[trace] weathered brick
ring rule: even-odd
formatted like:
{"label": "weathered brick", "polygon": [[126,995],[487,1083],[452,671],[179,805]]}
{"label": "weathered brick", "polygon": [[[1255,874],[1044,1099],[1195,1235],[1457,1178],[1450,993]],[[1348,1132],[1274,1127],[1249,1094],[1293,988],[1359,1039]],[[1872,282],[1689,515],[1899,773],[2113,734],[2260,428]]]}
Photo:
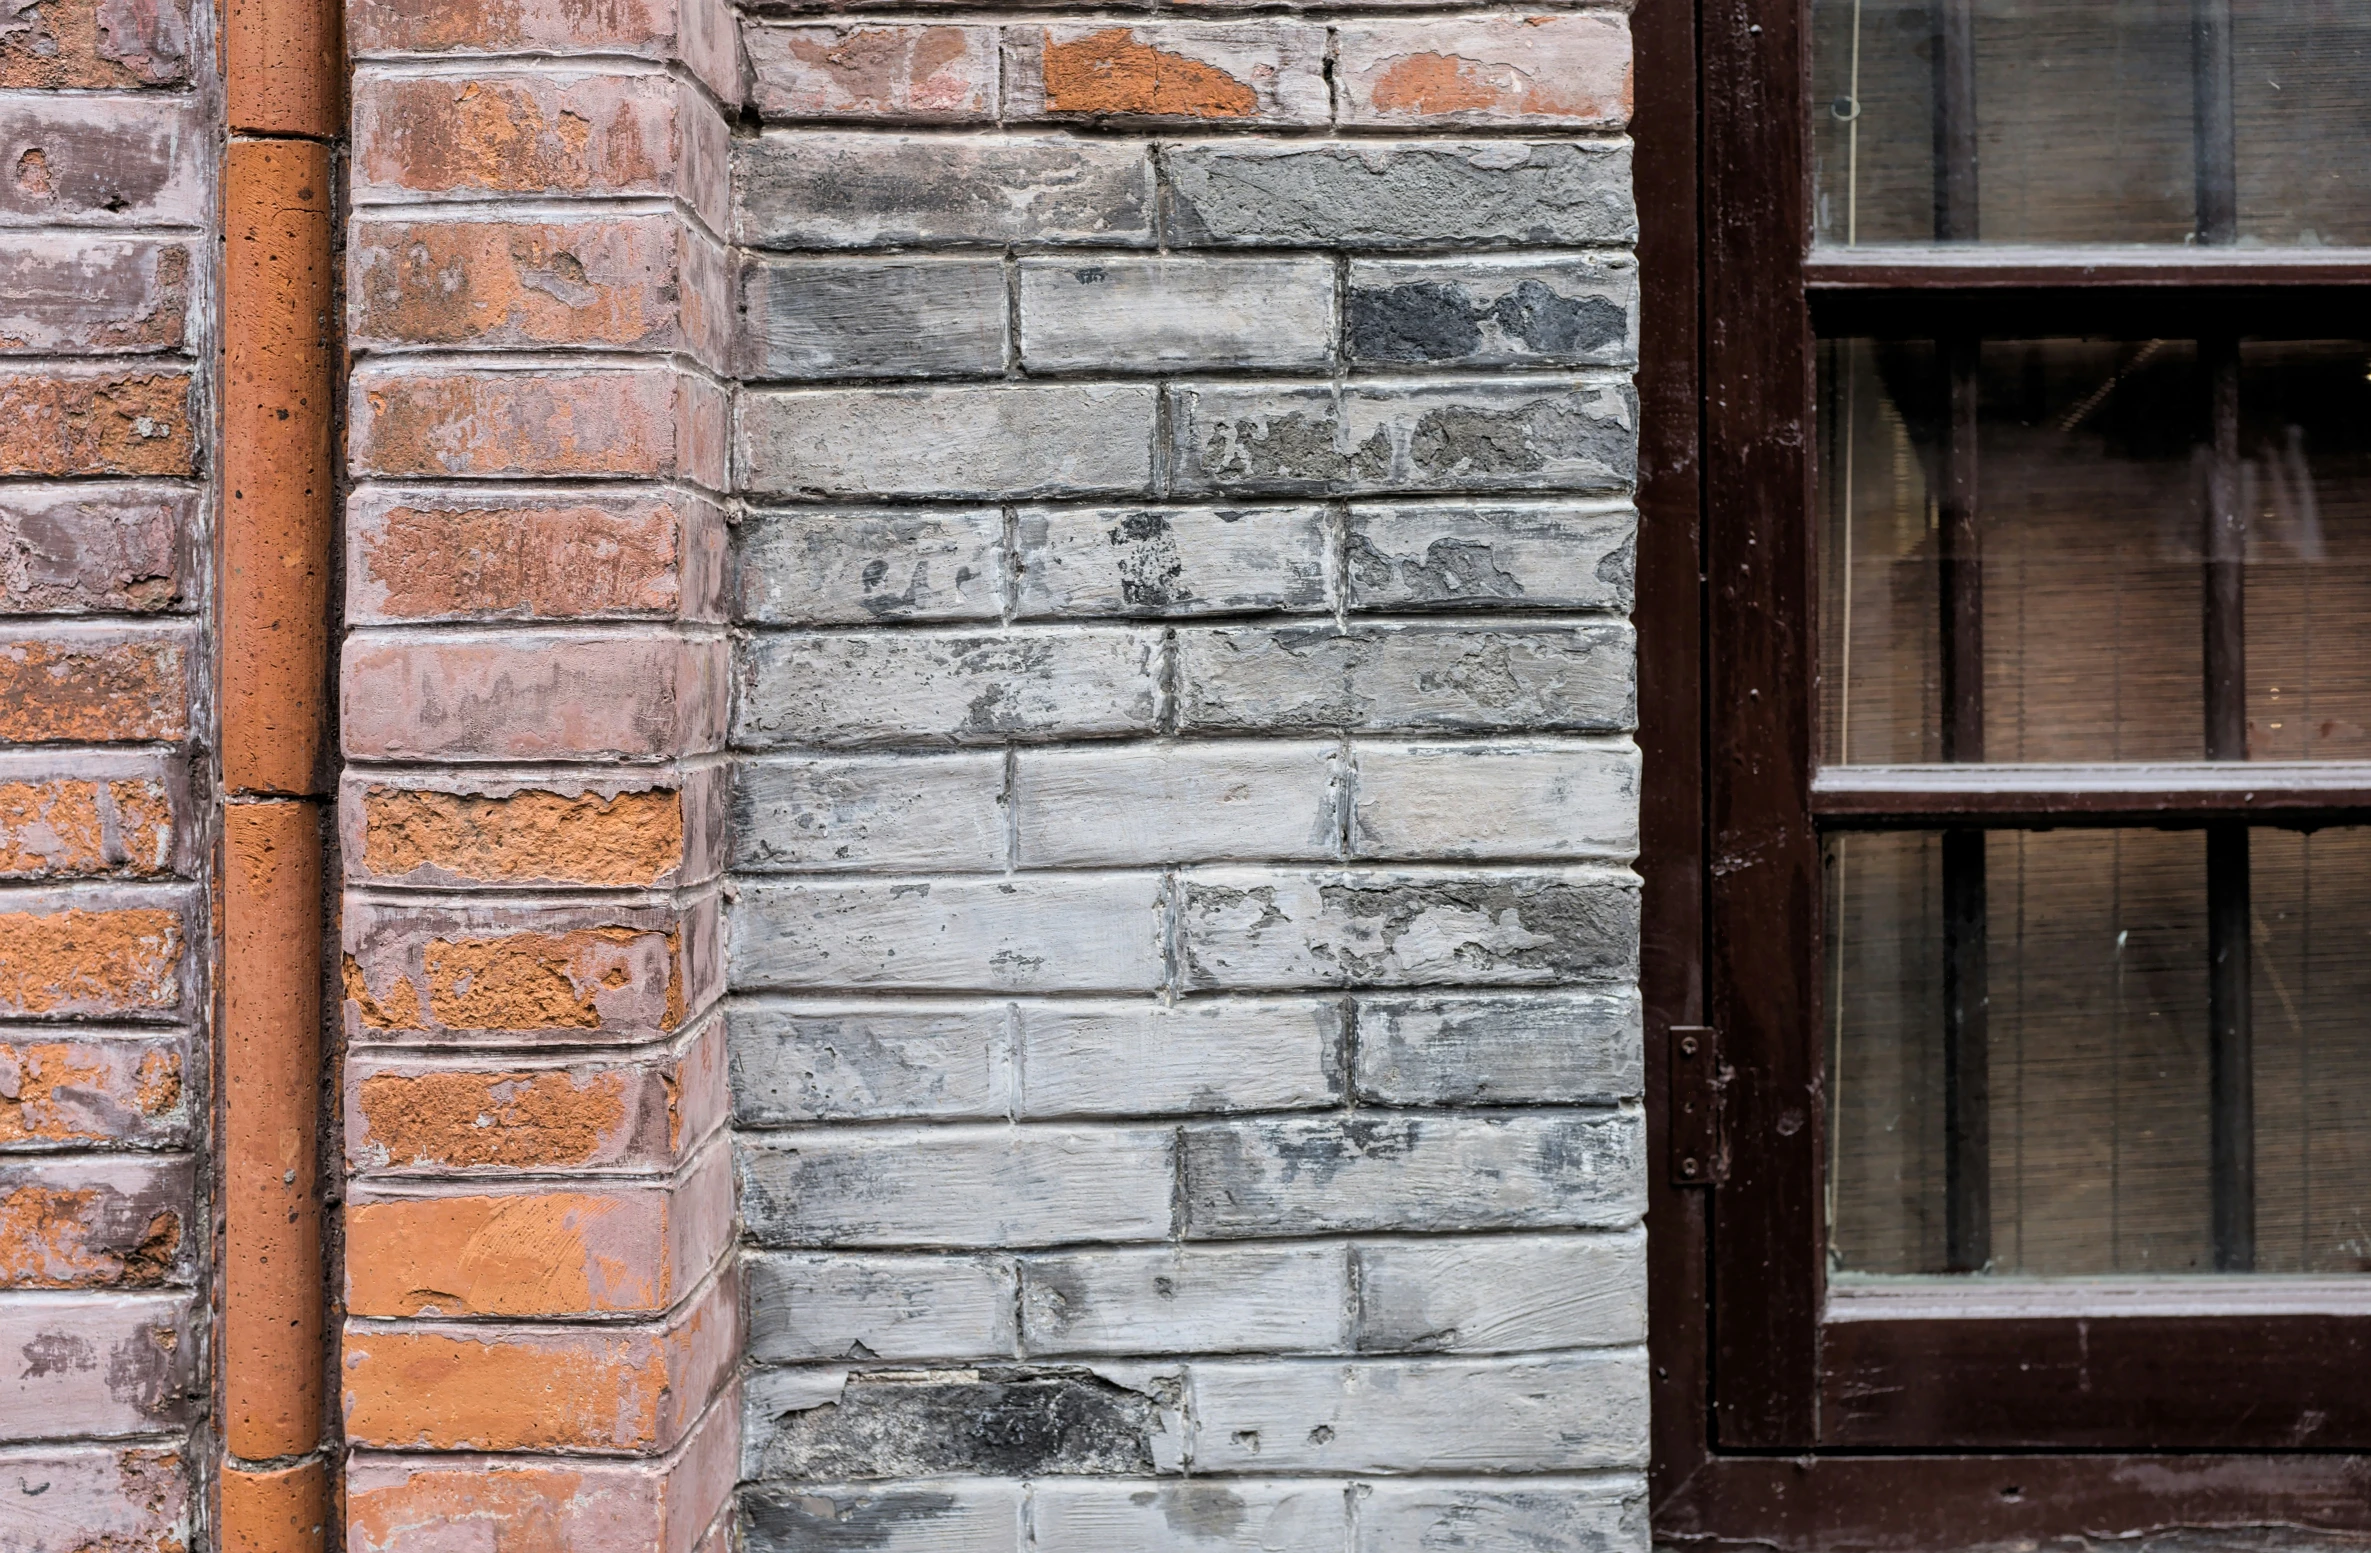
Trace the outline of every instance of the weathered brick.
{"label": "weathered brick", "polygon": [[198,494],[192,487],[160,484],[62,485],[12,484],[0,493],[0,613],[151,613],[184,604],[185,546],[196,515]]}
{"label": "weathered brick", "polygon": [[1019,268],[1020,346],[1022,362],[1033,371],[1095,370],[1126,373],[1201,368],[1324,368],[1334,357],[1334,265],[1323,259],[1156,258],[1024,259]]}
{"label": "weathered brick", "polygon": [[349,899],[343,912],[345,1027],[355,1042],[480,1040],[492,1035],[532,1042],[602,1044],[663,1040],[688,1027],[720,989],[715,896],[706,893],[679,901],[535,904],[429,901],[419,904]]}
{"label": "weathered brick", "polygon": [[191,48],[187,8],[177,0],[51,0],[26,8],[0,36],[0,87],[42,89],[176,86],[188,78]]}
{"label": "weathered brick", "polygon": [[1629,243],[1637,237],[1627,145],[1585,142],[1370,142],[1211,140],[1164,147],[1160,153],[1173,194],[1166,236],[1176,246],[1313,246],[1363,249],[1472,248]]}
{"label": "weathered brick", "polygon": [[61,232],[11,237],[0,245],[0,349],[11,352],[100,353],[170,351],[184,345],[191,297],[193,254],[187,243],[123,240]]}
{"label": "weathered brick", "polygon": [[657,1313],[672,1307],[716,1262],[732,1240],[732,1183],[727,1152],[722,1146],[708,1148],[671,1184],[587,1182],[575,1189],[533,1188],[481,1193],[391,1184],[353,1184],[346,1209],[345,1308],[359,1317],[472,1317],[549,1318]]}
{"label": "weathered brick", "polygon": [[910,1484],[878,1483],[749,1488],[740,1498],[749,1553],[803,1553],[849,1540],[874,1553],[1021,1553],[1024,1485],[1016,1479],[975,1478]]}
{"label": "weathered brick", "polygon": [[177,1017],[190,987],[191,914],[197,902],[191,890],[144,886],[106,885],[74,889],[0,892],[0,1018],[103,1018],[147,1021]]}
{"label": "weathered brick", "polygon": [[740,99],[734,12],[726,0],[628,0],[589,11],[568,11],[525,5],[490,8],[460,0],[358,0],[346,13],[349,46],[356,56],[410,54],[447,55],[544,53],[625,55],[660,62],[681,61],[728,105]]}
{"label": "weathered brick", "polygon": [[184,1078],[184,1049],[182,1036],[29,1037],[21,1034],[0,1043],[0,1148],[15,1151],[73,1146],[171,1148],[187,1141],[191,1120]]}
{"label": "weathered brick", "polygon": [[91,1157],[0,1163],[0,1289],[139,1289],[189,1285],[196,1259],[194,1160],[182,1156],[152,1159]]}
{"label": "weathered brick", "polygon": [[1264,19],[1239,23],[1167,23],[1149,26],[1078,24],[1013,26],[1006,31],[1009,68],[1006,111],[1015,119],[1290,125],[1321,125],[1331,117],[1325,70],[1327,39],[1325,27],[1294,21]]}
{"label": "weathered brick", "polygon": [[723,119],[692,85],[658,71],[490,68],[477,74],[413,74],[377,65],[356,70],[352,87],[353,196],[357,206],[523,195],[567,197],[672,196],[683,200],[713,230],[722,231],[728,206],[728,131]]}
{"label": "weathered brick", "polygon": [[519,632],[412,637],[360,632],[348,637],[341,659],[341,723],[346,754],[355,759],[487,760],[653,759],[716,748],[722,742],[728,699],[725,644],[652,633]]}
{"label": "weathered brick", "polygon": [[1471,733],[1623,731],[1635,724],[1634,639],[1627,624],[1591,622],[1520,627],[1456,625],[1240,626],[1182,629],[1177,633],[1178,719],[1181,730],[1211,732],[1353,730]]}
{"label": "weathered brick", "polygon": [[715,490],[726,485],[726,400],[713,380],[673,365],[461,370],[382,361],[357,367],[349,383],[349,457],[355,473],[414,478],[646,477],[686,479]]}
{"label": "weathered brick", "polygon": [[1030,1355],[1338,1352],[1347,1346],[1350,1287],[1346,1257],[1338,1244],[1278,1248],[1258,1246],[1106,1249],[1024,1257],[1020,1262],[1022,1335]]}
{"label": "weathered brick", "polygon": [[1150,385],[1053,384],[744,392],[737,402],[736,457],[753,490],[796,496],[866,498],[899,497],[1041,497],[1150,494],[1158,391]]}
{"label": "weathered brick", "polygon": [[1005,366],[1008,304],[1004,266],[994,259],[927,259],[899,260],[787,259],[755,255],[745,257],[741,271],[743,328],[739,342],[742,375],[757,379],[796,380],[995,375]]}
{"label": "weathered brick", "polygon": [[879,133],[773,132],[736,144],[733,230],[738,241],[760,247],[834,248],[937,244],[1001,246],[1013,242],[1151,247],[1155,184],[1149,152],[1139,144],[1060,137],[919,136]]}
{"label": "weathered brick", "polygon": [[1013,1021],[1005,1006],[881,1005],[793,1005],[742,998],[727,1006],[736,1125],[749,1128],[792,1126],[819,1121],[920,1117],[985,1120],[1007,1117],[1012,1108]]}
{"label": "weathered brick", "polygon": [[1645,1239],[1642,1231],[1620,1233],[1427,1240],[1354,1246],[1357,1298],[1355,1342],[1359,1350],[1481,1353],[1640,1344],[1647,1336]]}
{"label": "weathered brick", "polygon": [[1359,363],[1477,366],[1624,366],[1636,360],[1637,290],[1635,265],[1628,260],[1585,258],[1554,260],[1509,257],[1444,260],[1353,261],[1349,267],[1347,351]]}
{"label": "weathered brick", "polygon": [[1163,698],[1158,673],[1159,636],[1151,630],[1104,629],[1065,635],[1037,632],[961,633],[767,634],[746,643],[740,663],[733,738],[742,747],[895,745],[924,746],[1149,733],[1158,725]]}
{"label": "weathered brick", "polygon": [[205,220],[215,143],[198,100],[182,94],[129,97],[29,93],[0,100],[0,226],[195,227]]}
{"label": "weathered brick", "polygon": [[194,384],[189,372],[174,369],[56,366],[0,372],[0,475],[48,477],[119,476],[184,476],[196,473],[197,455],[189,405]]}
{"label": "weathered brick", "polygon": [[1013,798],[1017,860],[1024,866],[1118,866],[1241,859],[1327,859],[1335,856],[1344,776],[1335,745],[1299,742],[1225,741],[1020,752],[1016,762]]}
{"label": "weathered brick", "polygon": [[0,752],[0,879],[46,880],[82,877],[152,878],[196,871],[195,839],[189,831],[191,798],[185,762],[151,754]]}
{"label": "weathered brick", "polygon": [[714,1133],[729,1109],[724,1022],[712,1017],[660,1051],[626,1058],[571,1058],[545,1062],[398,1054],[359,1048],[345,1060],[344,1133],[348,1169],[356,1174],[497,1173],[519,1170],[672,1170]]}
{"label": "weathered brick", "polygon": [[517,349],[564,346],[687,352],[720,369],[732,335],[725,255],[714,241],[674,216],[654,214],[571,222],[477,219],[356,221],[348,233],[348,342],[353,347],[455,346],[476,349]]}
{"label": "weathered brick", "polygon": [[1350,1537],[1345,1485],[1334,1482],[1235,1480],[1136,1481],[1050,1479],[1031,1487],[1030,1524],[1033,1553],[1166,1553],[1183,1545],[1202,1553],[1256,1553],[1290,1548],[1295,1553],[1343,1553]]}
{"label": "weathered brick", "polygon": [[96,1548],[112,1553],[183,1553],[194,1541],[190,1512],[188,1463],[178,1448],[153,1446],[49,1445],[0,1451],[0,1498],[10,1506],[11,1553],[81,1553]]}
{"label": "weathered brick", "polygon": [[856,879],[745,885],[731,923],[731,979],[736,988],[900,988],[1010,992],[1150,990],[1162,977],[1162,884],[1157,874],[1047,875],[906,882]]}
{"label": "weathered brick", "polygon": [[874,120],[904,123],[968,123],[994,120],[999,98],[998,37],[994,26],[887,24],[751,26],[743,31],[744,44],[755,81],[754,103],[767,120]]}
{"label": "weathered brick", "polygon": [[1419,1472],[1548,1472],[1643,1466],[1647,1452],[1647,1378],[1644,1352],[1624,1349],[1613,1353],[1491,1360],[1194,1362],[1188,1371],[1198,1429],[1195,1467],[1201,1471]]}
{"label": "weathered brick", "polygon": [[738,527],[738,619],[763,624],[859,624],[874,621],[995,620],[999,613],[999,580],[1005,568],[1002,513],[996,508],[756,512]]}
{"label": "weathered brick", "polygon": [[1633,95],[1628,17],[1618,11],[1588,11],[1558,15],[1372,21],[1338,28],[1335,79],[1343,124],[1616,129],[1628,123]]}
{"label": "weathered brick", "polygon": [[1641,1011],[1634,989],[1597,992],[1361,998],[1356,1013],[1357,1049],[1355,1081],[1361,1100],[1388,1105],[1602,1103],[1639,1096],[1643,1084]]}
{"label": "weathered brick", "polygon": [[1007,852],[1003,756],[991,752],[953,755],[831,756],[744,759],[738,766],[733,797],[736,865],[754,871],[987,871],[1003,866]]}
{"label": "weathered brick", "polygon": [[673,887],[712,878],[724,864],[728,772],[716,765],[637,774],[348,774],[341,786],[340,829],[346,876],[353,880],[418,885],[557,885],[611,887]]}
{"label": "weathered brick", "polygon": [[1017,517],[1018,579],[1016,613],[1021,616],[1175,616],[1246,612],[1316,612],[1327,608],[1331,562],[1327,518],[1322,508],[1023,508]]}
{"label": "weathered brick", "polygon": [[454,1324],[346,1325],[339,1370],[345,1437],[355,1445],[423,1449],[661,1452],[679,1443],[738,1361],[738,1284],[730,1260],[702,1294],[661,1323],[520,1331]]}
{"label": "weathered brick", "polygon": [[1015,1273],[1010,1259],[1001,1257],[869,1255],[842,1253],[753,1253],[746,1268],[749,1291],[749,1357],[758,1364],[822,1360],[1008,1359],[1017,1355]]}
{"label": "weathered brick", "polygon": [[1640,759],[1635,745],[1576,743],[1549,745],[1358,745],[1352,758],[1356,786],[1349,831],[1349,855],[1370,859],[1629,858],[1637,853]]}
{"label": "weathered brick", "polygon": [[806,1130],[779,1141],[744,1139],[738,1148],[743,1222],[758,1244],[769,1247],[939,1247],[955,1249],[1046,1246],[1075,1241],[1158,1241],[1172,1232],[1172,1129],[951,1125],[906,1132]]}
{"label": "weathered brick", "polygon": [[105,1298],[63,1293],[15,1294],[0,1304],[0,1350],[20,1358],[0,1368],[0,1442],[33,1440],[64,1433],[87,1438],[118,1438],[187,1427],[204,1392],[200,1320],[187,1293],[121,1294]]}
{"label": "weathered brick", "polygon": [[407,621],[638,618],[712,620],[721,617],[726,558],[723,516],[713,502],[675,491],[420,490],[365,486],[350,497],[347,512],[347,619],[358,624]]}
{"label": "weathered brick", "polygon": [[1633,597],[1637,516],[1629,507],[1605,502],[1499,503],[1477,501],[1463,504],[1353,505],[1348,512],[1344,586],[1352,610],[1490,609],[1495,608],[1628,610]]}
{"label": "weathered brick", "polygon": [[1339,1004],[1310,1000],[1229,1000],[1111,1004],[1033,1003],[1017,1008],[1021,1046],[1019,1114],[1037,1118],[1096,1115],[1147,1115],[1307,1108],[1339,1103],[1345,1015]]}
{"label": "weathered brick", "polygon": [[1635,482],[1637,400],[1628,383],[1534,378],[1417,385],[1359,384],[1345,386],[1214,383],[1182,384],[1171,390],[1172,480],[1180,492],[1308,494],[1506,490],[1621,491]]}
{"label": "weathered brick", "polygon": [[773,1369],[759,1371],[749,1379],[742,1462],[745,1476],[824,1481],[948,1476],[985,1470],[1006,1477],[1174,1473],[1183,1468],[1185,1432],[1180,1373],[1140,1364],[1103,1364],[1090,1367],[985,1366],[955,1370],[862,1371]]}
{"label": "weathered brick", "polygon": [[1549,872],[1475,874],[1439,870],[1316,872],[1240,868],[1196,870],[1181,881],[1182,972],[1189,987],[1264,988],[1431,985],[1528,986],[1574,982],[1617,983],[1635,978],[1639,880],[1626,870],[1582,867]]}
{"label": "weathered brick", "polygon": [[1381,1480],[1359,1484],[1358,1533],[1351,1553],[1400,1553],[1404,1549],[1454,1545],[1549,1548],[1579,1553],[1644,1553],[1650,1546],[1646,1484],[1642,1476],[1572,1478],[1531,1478],[1513,1482],[1505,1478]]}

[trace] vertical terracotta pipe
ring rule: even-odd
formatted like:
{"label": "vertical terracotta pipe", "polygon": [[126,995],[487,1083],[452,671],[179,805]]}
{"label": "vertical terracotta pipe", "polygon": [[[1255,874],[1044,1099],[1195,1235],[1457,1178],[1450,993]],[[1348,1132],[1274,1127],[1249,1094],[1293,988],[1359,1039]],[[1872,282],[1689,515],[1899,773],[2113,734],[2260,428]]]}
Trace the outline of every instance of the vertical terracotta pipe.
{"label": "vertical terracotta pipe", "polygon": [[334,1442],[325,1439],[327,1310],[318,1157],[322,1075],[323,795],[329,790],[330,585],[334,528],[335,334],[333,147],[342,128],[344,80],[335,0],[230,0],[223,46],[228,130],[221,203],[224,231],[219,672],[223,816],[221,1413],[220,1544],[228,1553],[317,1553],[326,1545],[334,1498]]}

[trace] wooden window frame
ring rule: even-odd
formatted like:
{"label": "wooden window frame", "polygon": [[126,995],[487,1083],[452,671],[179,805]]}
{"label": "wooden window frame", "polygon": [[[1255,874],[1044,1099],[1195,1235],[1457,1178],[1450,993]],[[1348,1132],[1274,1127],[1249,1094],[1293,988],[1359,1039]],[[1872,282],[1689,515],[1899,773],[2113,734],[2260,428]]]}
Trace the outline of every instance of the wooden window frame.
{"label": "wooden window frame", "polygon": [[[1814,332],[1882,331],[1890,319],[2020,339],[2214,311],[2225,331],[2371,337],[2371,267],[2326,256],[2178,250],[2161,258],[2012,249],[1841,260],[1809,256],[1808,0],[1640,0],[1634,17],[1643,319],[1639,589],[1644,825],[1654,1522],[1658,1542],[1913,1553],[2076,1534],[2124,1536],[2177,1527],[2291,1527],[2371,1541],[2371,1289],[2357,1308],[2123,1314],[2053,1294],[2000,1317],[1952,1317],[1934,1300],[1912,1313],[1827,1319],[1823,1294],[1820,826],[2007,823],[2044,809],[2060,824],[2328,820],[2371,805],[2365,771],[2248,768],[2245,785],[2211,772],[2060,771],[2026,792],[1972,789],[1875,769],[1814,780],[1813,359]],[[1679,1031],[1715,1031],[1726,1170],[1706,1170],[1703,1087],[1674,1068]]]}

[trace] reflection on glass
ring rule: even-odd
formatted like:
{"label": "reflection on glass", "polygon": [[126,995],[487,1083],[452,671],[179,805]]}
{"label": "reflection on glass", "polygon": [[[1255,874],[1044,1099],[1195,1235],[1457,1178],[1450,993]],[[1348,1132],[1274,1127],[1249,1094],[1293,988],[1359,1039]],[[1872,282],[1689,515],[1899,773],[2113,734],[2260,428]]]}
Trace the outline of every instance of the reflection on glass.
{"label": "reflection on glass", "polygon": [[[1989,1246],[1984,1272],[2030,1276],[2211,1272],[2206,844],[2201,831],[2063,830],[1989,833],[1985,844]],[[2371,1272],[2371,1017],[2371,829],[2311,833],[2251,832],[2255,1271],[2265,1273]],[[1832,834],[1824,852],[1829,921],[1830,1258],[1837,1270],[1881,1275],[1946,1271],[1943,838],[1929,832]]]}
{"label": "reflection on glass", "polygon": [[1813,0],[1813,112],[1816,237],[1829,244],[1926,242],[2208,244],[2309,247],[2371,244],[2371,7],[2320,0],[2231,0],[2229,33],[2194,26],[2194,0]]}
{"label": "reflection on glass", "polygon": [[[1953,391],[1948,353],[1933,343],[1834,338],[1820,342],[1821,755],[1826,763],[1895,764],[1961,759],[1945,749],[1944,641],[1954,599],[1981,619],[1981,759],[1990,762],[2123,762],[2206,759],[2204,534],[2210,439],[2209,399],[2200,346],[2190,341],[1987,341],[1975,350],[1965,389],[1976,397],[1974,528],[1979,586],[1944,597],[1942,495],[1951,453],[1944,430]],[[2252,759],[2371,759],[2371,344],[2267,341],[2239,345],[2236,499],[2244,525],[2245,754]]]}

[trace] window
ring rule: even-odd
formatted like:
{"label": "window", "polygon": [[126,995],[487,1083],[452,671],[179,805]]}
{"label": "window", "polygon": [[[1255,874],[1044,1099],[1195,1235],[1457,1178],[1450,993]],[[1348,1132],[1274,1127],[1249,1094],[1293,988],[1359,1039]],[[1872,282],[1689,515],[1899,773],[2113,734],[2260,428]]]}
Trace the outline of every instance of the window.
{"label": "window", "polygon": [[1640,10],[1640,160],[1648,321],[1640,641],[1647,721],[1650,1039],[1669,1031],[1649,1093],[1672,1165],[1653,1204],[1659,1536],[1809,1548],[1941,1548],[2185,1526],[2371,1528],[2371,967],[2371,112],[2371,7],[2320,0],[1815,0],[1645,1]]}

